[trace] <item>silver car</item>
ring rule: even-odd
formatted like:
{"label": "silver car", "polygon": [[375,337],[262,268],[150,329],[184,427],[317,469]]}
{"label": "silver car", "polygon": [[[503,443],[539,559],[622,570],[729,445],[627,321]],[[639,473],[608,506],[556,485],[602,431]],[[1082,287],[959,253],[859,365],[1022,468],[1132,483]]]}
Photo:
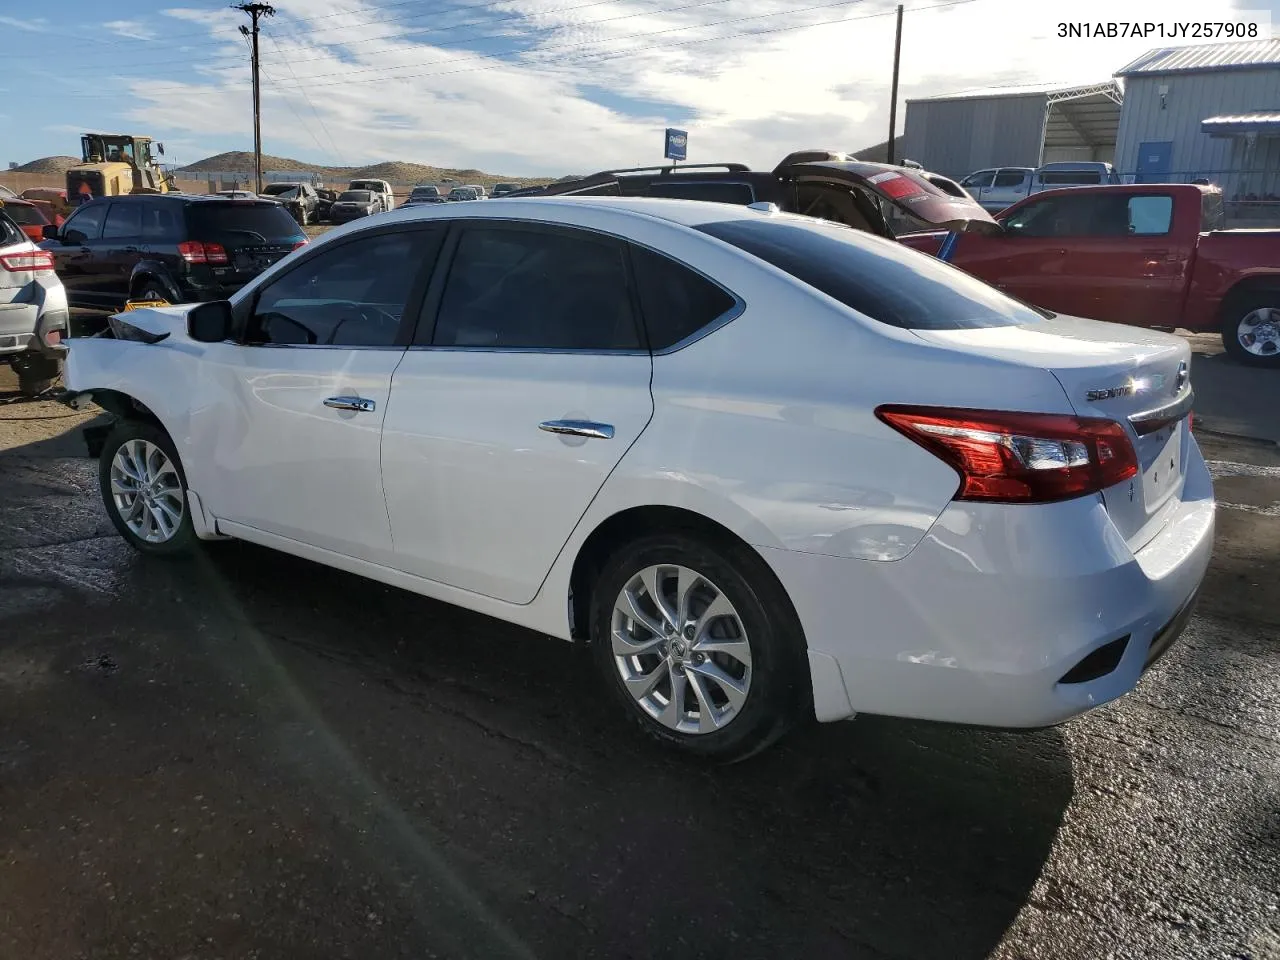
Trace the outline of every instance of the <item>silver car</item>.
{"label": "silver car", "polygon": [[69,326],[68,304],[64,287],[55,273],[53,255],[32,242],[0,208],[0,361],[12,367],[17,375],[21,392],[31,397],[47,391],[58,378]]}

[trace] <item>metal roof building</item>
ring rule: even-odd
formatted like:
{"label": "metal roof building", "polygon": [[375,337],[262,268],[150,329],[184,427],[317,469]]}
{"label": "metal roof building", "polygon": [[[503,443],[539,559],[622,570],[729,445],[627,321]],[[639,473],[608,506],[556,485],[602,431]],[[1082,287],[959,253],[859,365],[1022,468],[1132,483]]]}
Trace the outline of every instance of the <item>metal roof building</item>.
{"label": "metal roof building", "polygon": [[1260,40],[1153,49],[1118,71],[1116,76],[1124,81],[1124,106],[1117,138],[1116,168],[1142,182],[1185,182],[1202,177],[1222,186],[1227,201],[1280,201],[1280,39]]}
{"label": "metal roof building", "polygon": [[1112,162],[1120,120],[1122,96],[1120,86],[1113,80],[1095,84],[991,88],[963,91],[952,95],[907,100],[903,156],[921,163],[927,168],[957,179],[983,167],[1014,166],[1035,167],[1047,162],[1076,160]]}

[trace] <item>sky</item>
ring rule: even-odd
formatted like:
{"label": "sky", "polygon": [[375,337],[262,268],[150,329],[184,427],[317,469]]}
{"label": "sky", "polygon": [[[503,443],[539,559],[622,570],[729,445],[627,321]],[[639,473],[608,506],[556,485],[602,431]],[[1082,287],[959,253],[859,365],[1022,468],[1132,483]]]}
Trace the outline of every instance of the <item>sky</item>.
{"label": "sky", "polygon": [[[740,161],[768,169],[794,149],[855,151],[887,139],[895,1],[882,0],[278,0],[275,16],[261,21],[263,152],[325,164],[355,165],[398,159],[517,176],[561,175],[661,161],[665,126],[689,130],[689,162]],[[8,70],[0,82],[4,164],[56,154],[79,154],[79,133],[91,130],[145,133],[165,142],[167,161],[183,165],[223,151],[253,149],[249,47],[237,28],[249,18],[223,0],[193,0],[170,8],[161,0],[57,0],[57,17],[39,15],[50,6],[2,0],[0,10]],[[906,99],[1002,85],[1100,82],[1149,49],[1200,42],[1149,37],[1059,38],[1059,23],[1251,21],[1280,24],[1280,0],[910,0],[905,0],[897,130],[902,130]]]}

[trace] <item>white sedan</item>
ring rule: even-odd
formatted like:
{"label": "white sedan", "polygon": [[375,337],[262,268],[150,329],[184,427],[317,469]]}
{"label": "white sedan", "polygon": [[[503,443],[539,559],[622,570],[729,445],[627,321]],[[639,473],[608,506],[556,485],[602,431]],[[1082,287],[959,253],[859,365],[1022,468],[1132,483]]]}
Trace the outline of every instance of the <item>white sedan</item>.
{"label": "white sedan", "polygon": [[114,337],[72,341],[67,385],[120,416],[101,454],[101,491],[115,528],[140,551],[164,555],[227,536],[250,541],[591,646],[610,695],[650,735],[691,753],[731,760],[759,751],[804,716],[830,722],[862,712],[1010,727],[1049,726],[1124,694],[1181,631],[1209,560],[1214,524],[1213,488],[1190,427],[1189,348],[1163,333],[1043,314],[924,254],[850,228],[761,208],[654,199],[544,198],[414,207],[336,230],[278,263],[226,302],[139,310],[112,319]]}

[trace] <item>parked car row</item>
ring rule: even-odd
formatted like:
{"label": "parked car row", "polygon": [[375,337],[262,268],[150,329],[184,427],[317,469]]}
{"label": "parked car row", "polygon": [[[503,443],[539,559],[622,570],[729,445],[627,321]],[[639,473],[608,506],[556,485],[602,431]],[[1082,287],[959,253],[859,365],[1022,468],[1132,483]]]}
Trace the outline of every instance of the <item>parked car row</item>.
{"label": "parked car row", "polygon": [[[66,375],[71,397],[96,402],[120,417],[100,453],[101,496],[115,529],[140,552],[177,555],[203,539],[236,537],[590,645],[602,691],[652,738],[694,755],[732,761],[761,750],[804,717],[830,722],[861,712],[1009,727],[1050,725],[1125,694],[1183,630],[1209,559],[1214,527],[1213,485],[1190,429],[1190,347],[1180,337],[1051,314],[1013,298],[943,261],[887,238],[885,208],[974,239],[1006,230],[970,198],[953,196],[915,170],[802,154],[760,175],[742,166],[601,174],[556,195],[475,203],[423,203],[328,234],[211,303],[137,310],[112,318],[111,336],[73,342]],[[217,244],[269,234],[275,225],[233,223],[188,234],[207,262],[241,257]],[[188,218],[244,209],[297,230],[279,205],[209,200],[181,204]]]}
{"label": "parked car row", "polygon": [[1111,164],[1099,162],[1055,162],[1046,164],[1039,168],[1019,167],[990,168],[973,173],[961,180],[960,185],[980,204],[990,212],[998,212],[1033,194],[1048,190],[1072,186],[1119,184],[1120,179]]}

